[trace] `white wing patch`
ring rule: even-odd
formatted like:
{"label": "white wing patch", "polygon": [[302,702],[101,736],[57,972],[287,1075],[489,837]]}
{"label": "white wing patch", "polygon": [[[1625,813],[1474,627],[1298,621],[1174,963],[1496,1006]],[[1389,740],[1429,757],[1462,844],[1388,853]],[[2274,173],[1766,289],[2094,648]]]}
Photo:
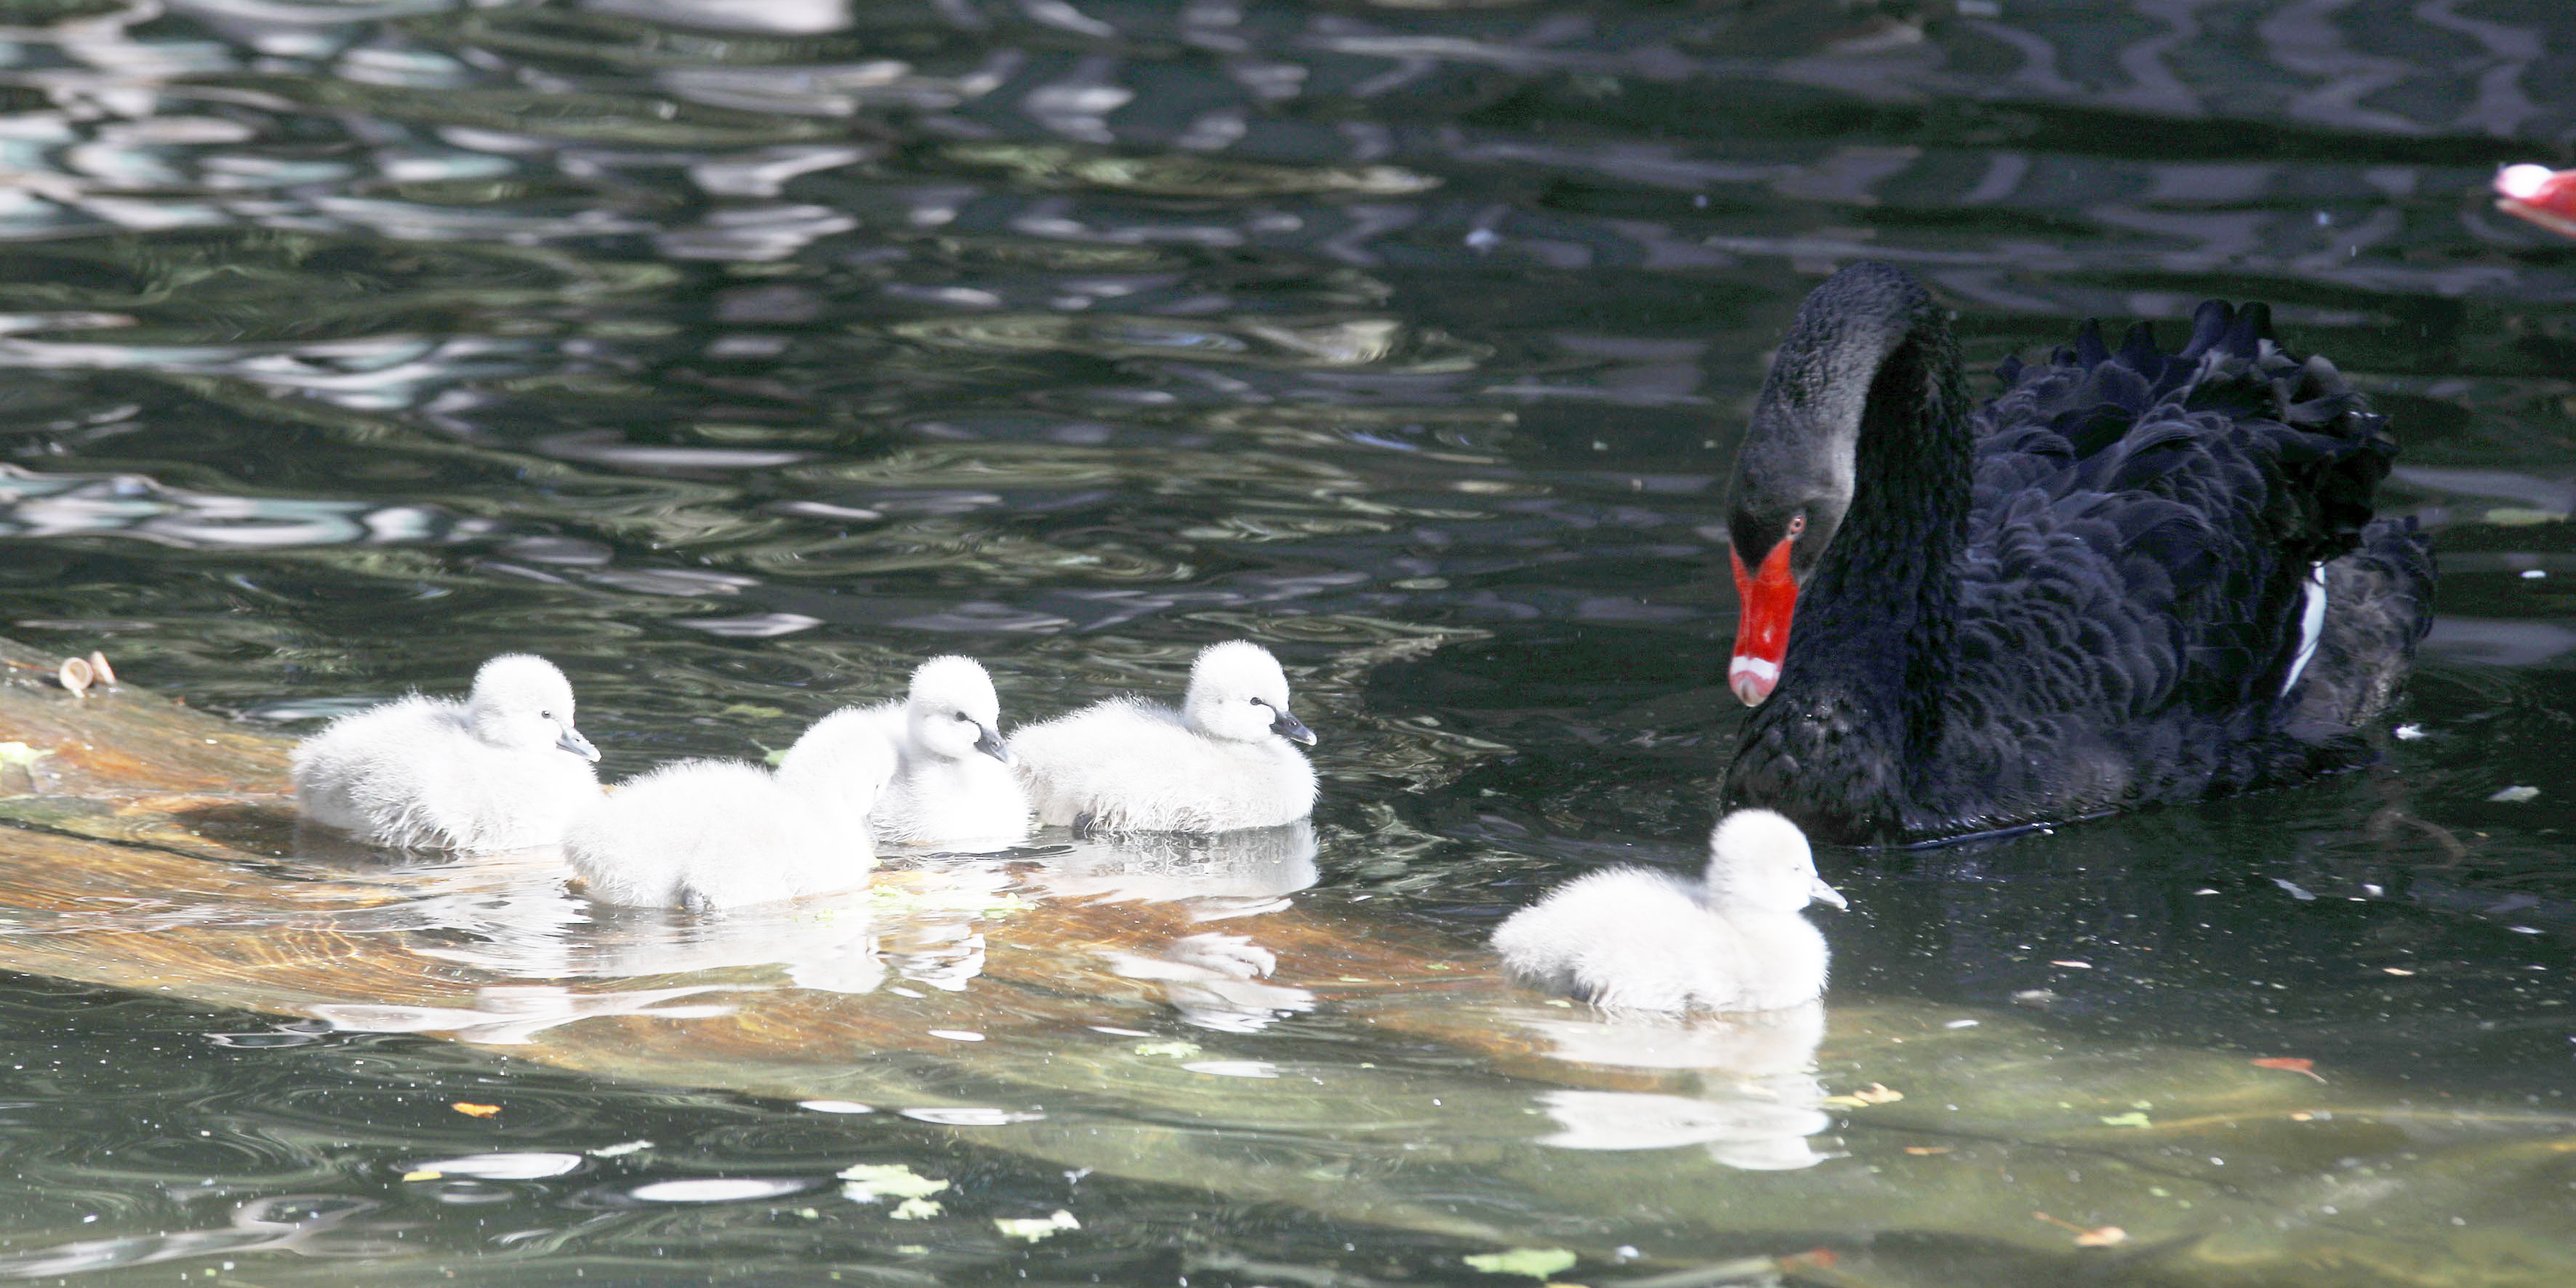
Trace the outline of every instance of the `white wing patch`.
{"label": "white wing patch", "polygon": [[2284,697],[2298,681],[2312,658],[2320,640],[2328,602],[2323,562],[2313,564],[2304,589],[2304,605],[2300,623],[2300,640],[2297,652],[2280,691]]}

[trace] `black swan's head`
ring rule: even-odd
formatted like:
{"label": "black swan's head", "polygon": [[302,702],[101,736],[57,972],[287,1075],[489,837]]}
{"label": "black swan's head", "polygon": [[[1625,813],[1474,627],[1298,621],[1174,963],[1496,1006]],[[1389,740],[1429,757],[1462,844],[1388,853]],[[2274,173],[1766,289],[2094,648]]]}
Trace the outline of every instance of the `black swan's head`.
{"label": "black swan's head", "polygon": [[1889,361],[1924,328],[1947,326],[1938,304],[1909,274],[1888,265],[1862,262],[1836,273],[1807,297],[1776,354],[1740,449],[1729,499],[1730,556],[1742,610],[1729,675],[1729,687],[1746,705],[1760,705],[1778,683],[1799,589],[1807,583],[1852,504],[1863,424],[1873,419],[1919,415],[1926,391],[1922,364]]}

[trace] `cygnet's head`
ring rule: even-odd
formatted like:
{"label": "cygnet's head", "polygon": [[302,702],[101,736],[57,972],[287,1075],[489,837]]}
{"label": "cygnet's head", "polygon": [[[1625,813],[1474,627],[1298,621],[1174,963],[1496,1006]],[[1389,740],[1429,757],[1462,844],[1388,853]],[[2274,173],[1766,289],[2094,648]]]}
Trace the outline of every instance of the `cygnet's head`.
{"label": "cygnet's head", "polygon": [[1195,659],[1183,711],[1186,725],[1209,737],[1252,742],[1275,734],[1310,746],[1317,740],[1309,728],[1289,712],[1289,688],[1281,665],[1265,648],[1247,641],[1231,641],[1205,647]]}
{"label": "cygnet's head", "polygon": [[1711,856],[1706,875],[1710,906],[1748,908],[1772,912],[1795,913],[1815,901],[1845,909],[1847,901],[1816,874],[1808,841],[1798,826],[1778,813],[1763,808],[1737,811],[1721,820],[1711,835]]}
{"label": "cygnet's head", "polygon": [[776,773],[782,784],[799,795],[863,819],[898,769],[898,752],[884,728],[864,712],[849,711],[820,719],[804,733],[782,758]]}
{"label": "cygnet's head", "polygon": [[560,670],[543,658],[520,653],[492,657],[478,671],[468,699],[468,719],[474,735],[486,744],[511,750],[528,751],[556,748],[596,763],[601,753],[575,728],[575,703],[571,686]]}
{"label": "cygnet's head", "polygon": [[998,698],[989,676],[981,664],[970,658],[950,654],[921,663],[911,677],[906,717],[912,743],[938,757],[955,761],[980,752],[1009,765],[1012,758],[998,731]]}

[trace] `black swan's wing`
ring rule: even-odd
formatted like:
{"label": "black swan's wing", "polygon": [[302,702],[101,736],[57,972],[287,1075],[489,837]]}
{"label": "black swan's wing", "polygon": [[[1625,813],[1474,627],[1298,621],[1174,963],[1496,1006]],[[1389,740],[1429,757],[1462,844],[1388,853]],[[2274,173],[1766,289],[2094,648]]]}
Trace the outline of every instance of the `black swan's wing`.
{"label": "black swan's wing", "polygon": [[2113,352],[2093,324],[2043,366],[2004,365],[2005,392],[1981,412],[1967,550],[1962,558],[1953,729],[1990,729],[1993,758],[2100,743],[2106,758],[2120,759],[2117,749],[2211,759],[2170,744],[2197,724],[2210,739],[2241,738],[2270,725],[2301,643],[2301,621],[2315,568],[2355,551],[2396,445],[2379,417],[2323,358],[2294,359],[2271,336],[2267,309],[2208,303],[2197,312],[2192,338],[2178,353],[2163,353],[2141,325]]}

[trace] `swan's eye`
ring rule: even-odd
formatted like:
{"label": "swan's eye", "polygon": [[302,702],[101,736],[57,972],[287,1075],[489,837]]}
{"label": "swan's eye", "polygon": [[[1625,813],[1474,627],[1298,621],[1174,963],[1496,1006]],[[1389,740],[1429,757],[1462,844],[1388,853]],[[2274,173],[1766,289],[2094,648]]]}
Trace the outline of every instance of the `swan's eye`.
{"label": "swan's eye", "polygon": [[552,720],[555,717],[551,711],[541,711],[539,714],[542,719]]}
{"label": "swan's eye", "polygon": [[1807,526],[1806,516],[1802,512],[1792,516],[1787,527],[1787,534],[1793,538],[1801,534]]}

